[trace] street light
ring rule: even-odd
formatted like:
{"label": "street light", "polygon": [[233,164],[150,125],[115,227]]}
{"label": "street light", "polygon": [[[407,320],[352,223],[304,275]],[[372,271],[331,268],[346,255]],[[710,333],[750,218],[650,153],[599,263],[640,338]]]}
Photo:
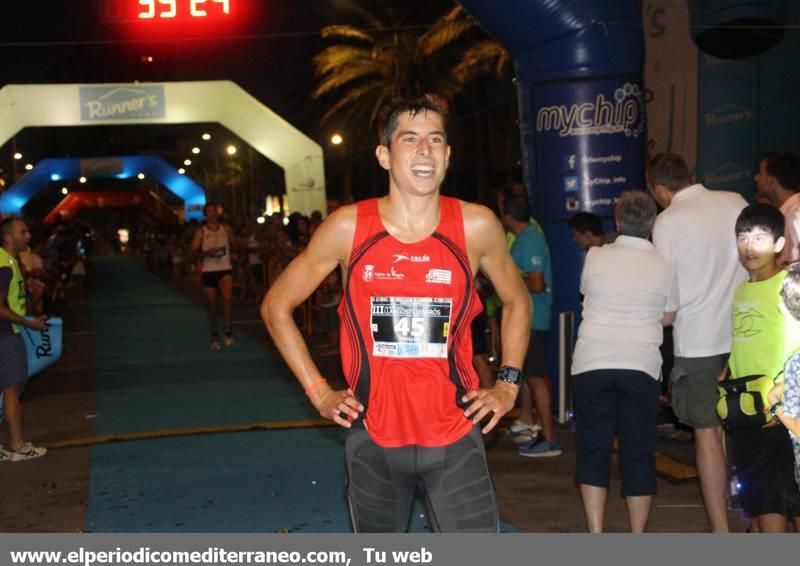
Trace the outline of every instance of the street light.
{"label": "street light", "polygon": [[343,137],[339,134],[337,133],[333,135],[332,136],[330,140],[333,145],[340,145],[343,141]]}
{"label": "street light", "polygon": [[66,188],[68,187],[62,187],[61,192],[63,195],[67,195],[69,192],[70,191]]}
{"label": "street light", "polygon": [[33,165],[29,163],[25,165],[25,169],[29,171],[33,169]]}
{"label": "street light", "polygon": [[138,179],[143,180],[145,177],[144,173],[139,173],[137,176]]}
{"label": "street light", "polygon": [[227,154],[232,156],[236,154],[237,153],[237,149],[236,146],[232,145],[228,145],[226,149],[226,152]]}
{"label": "street light", "polygon": [[195,154],[195,155],[200,153],[200,148],[195,146],[195,147],[192,148],[192,153]]}
{"label": "street light", "polygon": [[87,178],[83,176],[82,175],[79,179],[79,182],[83,184],[87,182]]}
{"label": "street light", "polygon": [[183,163],[184,163],[185,166],[190,166],[192,163],[193,162],[189,159],[185,159]]}
{"label": "street light", "polygon": [[178,173],[182,175],[185,174],[185,169],[183,168],[179,168],[178,171]]}
{"label": "street light", "polygon": [[22,153],[16,152],[13,156],[15,160],[21,160],[23,157]]}

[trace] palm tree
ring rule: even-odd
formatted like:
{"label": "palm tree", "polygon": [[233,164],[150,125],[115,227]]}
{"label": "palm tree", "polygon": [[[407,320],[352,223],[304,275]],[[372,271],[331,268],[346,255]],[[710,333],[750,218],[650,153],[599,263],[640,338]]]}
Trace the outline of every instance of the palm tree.
{"label": "palm tree", "polygon": [[368,125],[372,132],[381,108],[391,99],[399,96],[412,97],[433,91],[450,100],[478,75],[493,72],[500,77],[510,60],[510,54],[497,42],[482,36],[474,19],[460,6],[456,6],[428,27],[390,27],[380,18],[363,10],[357,12],[366,25],[362,27],[351,25],[331,25],[322,29],[322,38],[336,42],[316,55],[312,60],[319,83],[311,96],[316,99],[336,94],[340,96],[322,117],[323,124],[337,118],[344,122]]}

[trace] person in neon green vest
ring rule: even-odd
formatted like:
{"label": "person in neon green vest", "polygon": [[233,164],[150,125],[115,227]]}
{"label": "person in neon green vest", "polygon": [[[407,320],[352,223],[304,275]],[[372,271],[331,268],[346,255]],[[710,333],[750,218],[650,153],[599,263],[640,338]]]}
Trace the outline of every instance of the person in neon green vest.
{"label": "person in neon green vest", "polygon": [[7,218],[0,223],[0,319],[0,385],[3,395],[3,413],[8,424],[9,435],[9,446],[5,448],[0,445],[0,462],[7,461],[16,462],[40,457],[46,453],[46,449],[34,446],[29,442],[24,442],[22,422],[22,411],[19,399],[28,377],[26,351],[19,327],[23,326],[39,331],[47,328],[44,317],[33,320],[26,319],[26,297],[23,277],[19,265],[18,256],[21,251],[27,248],[31,238],[27,225],[19,219]]}

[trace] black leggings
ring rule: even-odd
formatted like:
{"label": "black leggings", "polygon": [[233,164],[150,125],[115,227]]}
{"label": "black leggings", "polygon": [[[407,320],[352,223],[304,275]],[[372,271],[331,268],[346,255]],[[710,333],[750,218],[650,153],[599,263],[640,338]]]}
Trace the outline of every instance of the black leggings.
{"label": "black leggings", "polygon": [[383,448],[374,443],[365,428],[355,427],[348,434],[345,450],[346,468],[346,490],[354,532],[406,532],[418,484],[422,483],[434,532],[498,532],[499,526],[494,488],[489,473],[483,441],[478,427],[451,445],[433,448],[410,446],[395,448]]}

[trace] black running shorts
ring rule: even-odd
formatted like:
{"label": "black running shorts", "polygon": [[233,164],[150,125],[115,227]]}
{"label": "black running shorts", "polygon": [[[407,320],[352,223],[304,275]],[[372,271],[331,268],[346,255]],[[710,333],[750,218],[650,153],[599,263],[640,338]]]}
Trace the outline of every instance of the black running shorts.
{"label": "black running shorts", "polygon": [[217,288],[224,277],[228,276],[232,276],[232,270],[225,270],[221,271],[203,272],[202,275],[202,286],[205,288]]}
{"label": "black running shorts", "polygon": [[432,526],[435,532],[498,532],[499,526],[494,488],[489,473],[483,441],[479,427],[474,427],[471,432],[449,446],[432,448],[409,446],[397,448],[382,448],[373,442],[366,429],[355,425],[348,434],[345,450],[346,464],[346,490],[354,532],[406,532],[418,484],[424,489]]}

